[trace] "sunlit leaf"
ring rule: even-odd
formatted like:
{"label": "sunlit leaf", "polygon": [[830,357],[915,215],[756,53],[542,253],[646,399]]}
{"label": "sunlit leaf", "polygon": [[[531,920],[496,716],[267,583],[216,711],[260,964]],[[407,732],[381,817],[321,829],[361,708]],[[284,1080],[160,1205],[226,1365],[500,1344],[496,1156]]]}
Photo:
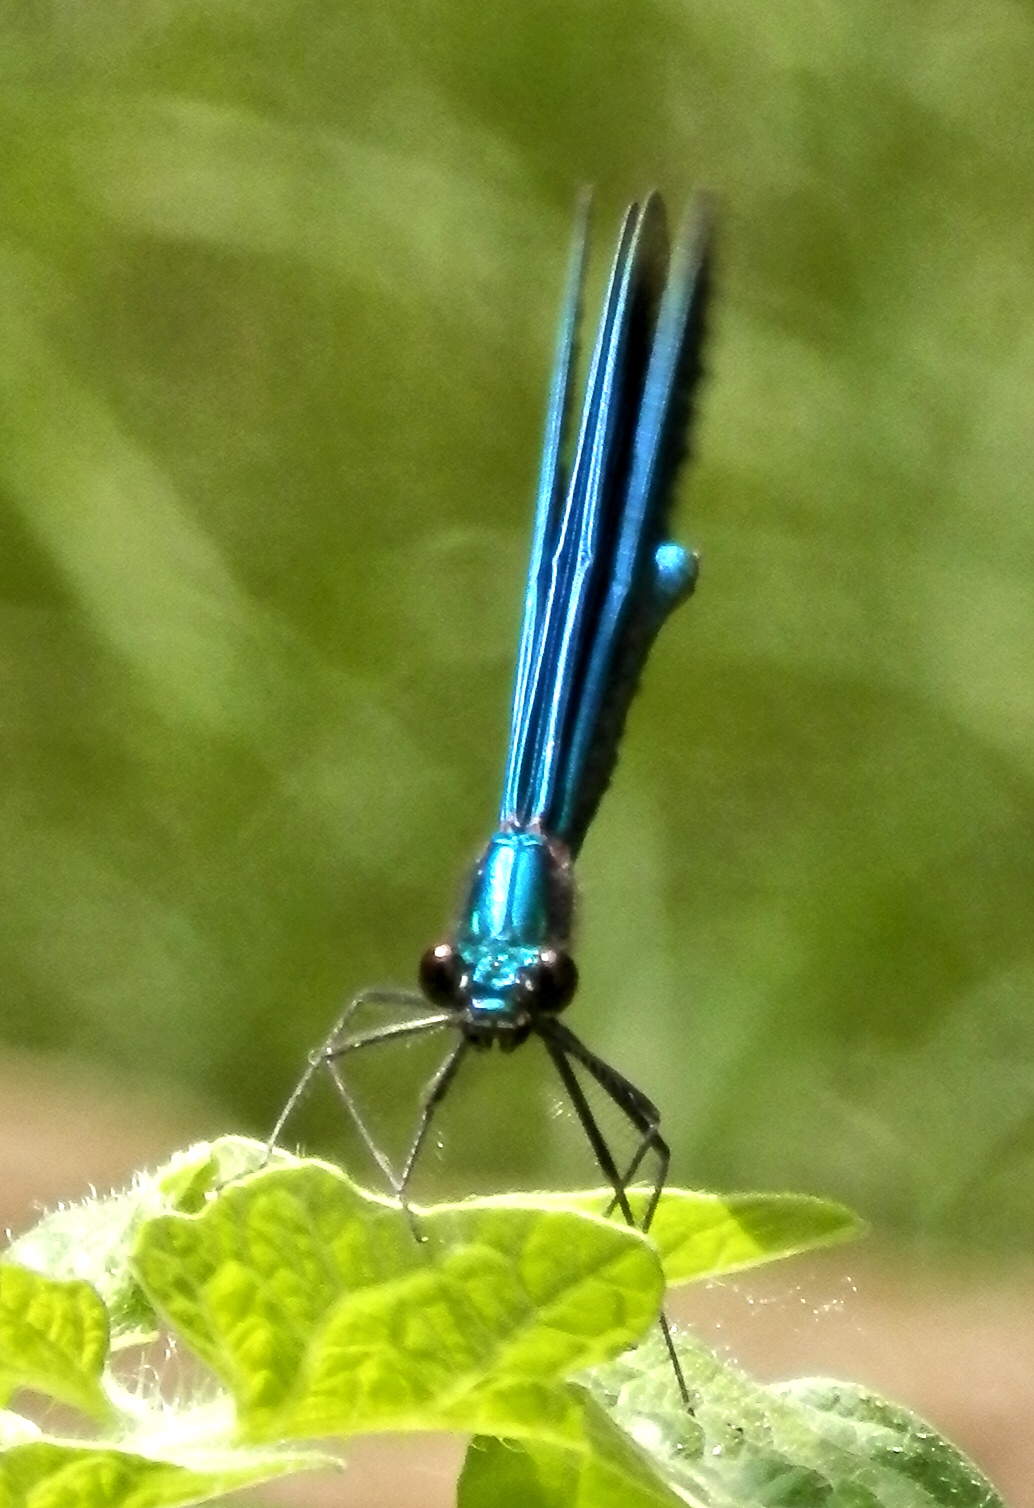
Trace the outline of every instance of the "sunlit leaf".
{"label": "sunlit leaf", "polygon": [[20,1389],[31,1389],[76,1407],[104,1421],[112,1411],[101,1385],[101,1373],[108,1356],[108,1315],[98,1294],[87,1282],[54,1280],[7,1261],[0,1263],[0,1402],[6,1402]]}
{"label": "sunlit leaf", "polygon": [[293,1472],[328,1464],[326,1457],[240,1451],[200,1453],[191,1465],[136,1454],[131,1450],[84,1445],[73,1441],[42,1440],[13,1446],[0,1454],[0,1487],[5,1503],[32,1508],[69,1504],[79,1508],[181,1508]]}
{"label": "sunlit leaf", "polygon": [[354,1432],[374,1428],[517,1428],[566,1419],[571,1406],[565,1390],[550,1391],[572,1373],[616,1354],[638,1339],[657,1314],[662,1288],[659,1260],[646,1238],[618,1224],[517,1198],[476,1201],[419,1214],[420,1241],[398,1206],[366,1195],[330,1165],[311,1163],[262,1171],[224,1188],[196,1214],[169,1214],[149,1220],[141,1229],[133,1263],[152,1303],[233,1392],[242,1436],[254,1440]]}
{"label": "sunlit leaf", "polygon": [[[651,1223],[649,1236],[661,1254],[666,1280],[671,1285],[714,1276],[858,1237],[866,1228],[854,1213],[838,1203],[805,1195],[764,1193],[723,1195],[667,1187],[662,1194]],[[609,1189],[584,1193],[544,1196],[551,1204],[606,1211],[613,1201]],[[640,1222],[645,1217],[651,1192],[637,1189],[629,1191],[629,1206]]]}

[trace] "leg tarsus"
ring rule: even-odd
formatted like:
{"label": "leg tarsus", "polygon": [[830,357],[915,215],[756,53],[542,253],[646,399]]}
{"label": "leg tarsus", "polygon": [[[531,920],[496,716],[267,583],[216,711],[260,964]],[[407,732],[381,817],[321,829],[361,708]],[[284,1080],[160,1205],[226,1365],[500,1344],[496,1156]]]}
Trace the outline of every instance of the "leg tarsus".
{"label": "leg tarsus", "polygon": [[[628,1185],[638,1170],[647,1152],[653,1149],[659,1157],[659,1169],[640,1229],[648,1232],[666,1181],[671,1152],[659,1131],[660,1114],[655,1105],[632,1084],[589,1050],[561,1023],[551,1019],[541,1025],[538,1032],[572,1101],[573,1106],[602,1171],[613,1189],[614,1195],[606,1211],[607,1218],[617,1209],[632,1228],[638,1227],[627,1196]],[[581,1064],[640,1135],[640,1144],[622,1178],[568,1058]],[[693,1403],[675,1346],[672,1330],[666,1312],[661,1310],[659,1325],[681,1399],[688,1413],[694,1414]]]}
{"label": "leg tarsus", "polygon": [[423,1144],[430,1129],[435,1112],[444,1098],[467,1051],[470,1043],[461,1035],[439,1067],[426,1090],[416,1131],[395,1190],[396,1195],[406,1214],[416,1239],[421,1241],[425,1239],[420,1232],[408,1202],[408,1186]]}
{"label": "leg tarsus", "polygon": [[[267,1142],[267,1161],[289,1119],[306,1093],[320,1068],[325,1068],[333,1081],[339,1097],[368,1152],[402,1206],[417,1239],[422,1239],[406,1198],[406,1188],[435,1107],[440,1101],[462,1054],[454,1048],[435,1075],[427,1094],[418,1130],[401,1175],[397,1177],[388,1159],[378,1146],[363,1118],[339,1067],[340,1060],[353,1052],[385,1041],[413,1036],[454,1022],[451,1012],[427,1013],[427,1003],[422,996],[411,991],[365,990],[350,1001],[321,1047],[310,1053],[306,1068],[279,1117]],[[350,1036],[345,1035],[349,1020],[360,1006],[371,1003],[381,1003],[422,1009],[424,1013],[418,1020],[395,1022]],[[439,1086],[444,1075],[445,1085]]]}
{"label": "leg tarsus", "polygon": [[666,1312],[662,1309],[658,1321],[664,1342],[672,1367],[682,1402],[690,1416],[695,1415],[695,1409],[675,1346],[671,1325]]}
{"label": "leg tarsus", "polygon": [[[638,1088],[590,1050],[561,1022],[551,1019],[540,1025],[539,1032],[571,1096],[577,1113],[603,1172],[614,1189],[614,1198],[605,1213],[609,1217],[618,1207],[630,1225],[640,1224],[631,1214],[626,1191],[648,1152],[654,1151],[658,1158],[658,1171],[653,1183],[647,1209],[640,1228],[648,1231],[665,1184],[670,1160],[670,1151],[659,1130],[660,1111]],[[561,1059],[572,1058],[583,1066],[639,1135],[640,1141],[624,1175],[620,1175],[569,1064],[560,1067]],[[609,1169],[600,1156],[597,1142],[605,1148]]]}

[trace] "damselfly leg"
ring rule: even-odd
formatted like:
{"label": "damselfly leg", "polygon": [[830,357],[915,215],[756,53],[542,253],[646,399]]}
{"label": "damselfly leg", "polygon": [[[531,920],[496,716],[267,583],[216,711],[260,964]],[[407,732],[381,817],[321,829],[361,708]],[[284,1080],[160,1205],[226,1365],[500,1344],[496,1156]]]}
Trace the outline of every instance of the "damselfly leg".
{"label": "damselfly leg", "polygon": [[[659,1131],[660,1111],[645,1095],[597,1055],[591,1053],[571,1031],[558,1020],[544,1021],[539,1031],[606,1180],[614,1192],[605,1214],[608,1218],[616,1208],[630,1226],[648,1232],[667,1178],[671,1152]],[[639,1134],[639,1145],[625,1173],[621,1174],[571,1064],[571,1058],[581,1064]],[[646,1155],[652,1150],[659,1162],[646,1211],[641,1222],[637,1221],[628,1198],[629,1189]],[[662,1310],[658,1322],[683,1404],[691,1414],[694,1407],[675,1346],[668,1315]]]}
{"label": "damselfly leg", "polygon": [[[660,1134],[660,1111],[638,1088],[590,1050],[559,1020],[547,1018],[538,1026],[538,1031],[557,1070],[603,1174],[615,1193],[604,1214],[608,1217],[617,1207],[629,1224],[648,1231],[666,1180],[670,1158],[669,1148]],[[639,1137],[639,1143],[625,1173],[621,1175],[571,1065],[571,1059],[583,1066],[619,1111],[623,1114]],[[652,1151],[659,1161],[646,1211],[641,1221],[637,1221],[628,1203],[627,1193],[644,1159]]]}
{"label": "damselfly leg", "polygon": [[[426,1001],[413,991],[377,989],[367,989],[353,998],[322,1045],[310,1054],[306,1069],[280,1115],[269,1139],[270,1149],[277,1143],[287,1123],[311,1087],[313,1081],[322,1068],[328,1074],[351,1122],[370,1156],[383,1175],[393,1194],[400,1200],[411,1224],[415,1226],[406,1198],[406,1190],[430,1120],[427,1114],[422,1115],[417,1137],[406,1158],[401,1174],[396,1173],[390,1160],[369,1128],[341,1067],[342,1060],[365,1048],[400,1040],[411,1039],[453,1023],[450,1012],[428,1012]],[[420,1011],[415,1019],[396,1021],[358,1031],[349,1032],[350,1021],[363,1008],[372,1004]],[[457,1049],[464,1046],[462,1041],[450,1051],[443,1068],[458,1056]],[[440,1069],[427,1092],[431,1095],[443,1073]],[[450,1072],[438,1096],[439,1101],[451,1077]]]}

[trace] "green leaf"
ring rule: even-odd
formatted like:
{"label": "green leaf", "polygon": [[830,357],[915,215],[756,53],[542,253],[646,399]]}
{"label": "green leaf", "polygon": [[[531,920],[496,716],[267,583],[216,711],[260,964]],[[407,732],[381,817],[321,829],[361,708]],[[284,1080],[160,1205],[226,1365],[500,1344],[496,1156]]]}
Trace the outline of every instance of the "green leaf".
{"label": "green leaf", "polygon": [[650,1236],[659,1249],[667,1282],[673,1284],[726,1273],[856,1237],[865,1229],[863,1223],[845,1206],[829,1201],[796,1194],[744,1194],[725,1196],[671,1189],[662,1196],[650,1228]]}
{"label": "green leaf", "polygon": [[136,1281],[129,1264],[132,1231],[139,1221],[148,1180],[140,1179],[126,1192],[59,1208],[45,1215],[31,1230],[10,1245],[9,1254],[14,1260],[52,1278],[88,1281],[106,1306],[113,1350],[153,1337],[157,1328],[155,1315]]}
{"label": "green leaf", "polygon": [[239,1137],[224,1137],[213,1143],[200,1143],[174,1157],[156,1173],[139,1175],[129,1190],[51,1211],[9,1248],[9,1255],[18,1263],[54,1278],[83,1280],[91,1284],[108,1308],[112,1350],[123,1349],[154,1337],[159,1326],[154,1311],[137,1282],[130,1260],[136,1229],[145,1217],[171,1210],[193,1211],[201,1207],[206,1197],[226,1183],[264,1165],[278,1166],[288,1155],[275,1150],[271,1154],[262,1143]]}
{"label": "green leaf", "polygon": [[163,1209],[152,1209],[154,1213],[174,1210],[190,1214],[201,1210],[209,1196],[244,1176],[267,1167],[294,1166],[298,1161],[284,1151],[242,1136],[224,1136],[211,1143],[199,1143],[173,1158],[155,1173],[150,1181],[155,1197]]}
{"label": "green leaf", "polygon": [[[864,1223],[842,1204],[805,1195],[752,1193],[725,1196],[695,1191],[664,1189],[648,1232],[660,1253],[667,1283],[674,1284],[718,1275],[857,1237],[865,1231]],[[601,1213],[609,1209],[613,1199],[609,1188],[576,1193],[539,1196],[552,1207],[573,1207]],[[638,1187],[627,1194],[632,1211],[639,1221],[645,1217],[651,1192]]]}
{"label": "green leaf", "polygon": [[328,1465],[328,1458],[311,1454],[233,1451],[201,1453],[188,1465],[123,1449],[41,1438],[34,1442],[14,1445],[0,1454],[0,1502],[11,1508],[178,1508],[303,1469]]}
{"label": "green leaf", "polygon": [[[600,1214],[607,1194],[476,1200],[414,1212],[420,1239],[396,1202],[368,1195],[327,1163],[298,1160],[238,1137],[193,1147],[124,1194],[47,1216],[16,1248],[53,1272],[0,1263],[0,1400],[29,1387],[118,1426],[118,1435],[92,1443],[49,1437],[15,1414],[0,1412],[0,1504],[17,1508],[171,1508],[327,1462],[326,1456],[262,1442],[389,1428],[466,1429],[476,1433],[460,1483],[460,1508],[677,1508],[978,1508],[1002,1508],[989,1485],[962,1455],[913,1415],[852,1385],[810,1380],[763,1388],[683,1334],[676,1338],[694,1410],[687,1414],[655,1328],[645,1342],[663,1295],[660,1252],[670,1277],[700,1277],[845,1237],[859,1227],[841,1206],[790,1196],[665,1193],[648,1237]],[[171,1325],[231,1390],[214,1398],[154,1401],[149,1386],[126,1387],[107,1375],[107,1315],[96,1288],[105,1291],[126,1328],[135,1315]]]}
{"label": "green leaf", "polygon": [[241,1438],[252,1440],[353,1432],[379,1428],[452,1428],[507,1434],[537,1427],[564,1439],[576,1425],[578,1407],[562,1382],[569,1374],[614,1356],[637,1340],[656,1317],[664,1285],[656,1252],[640,1233],[584,1213],[514,1198],[482,1200],[420,1212],[420,1241],[396,1204],[367,1195],[329,1164],[307,1162],[265,1169],[223,1189],[196,1213],[162,1215],[140,1224],[134,1267],[149,1299],[234,1393]]}
{"label": "green leaf", "polygon": [[572,1503],[581,1508],[673,1508],[686,1502],[664,1479],[651,1462],[594,1402],[586,1397],[582,1413],[580,1437],[563,1446],[536,1439],[506,1440],[476,1436],[467,1452],[457,1494],[458,1508],[563,1508]]}
{"label": "green leaf", "polygon": [[650,1452],[662,1476],[692,1502],[720,1508],[876,1508],[1005,1508],[988,1481],[958,1450],[912,1413],[853,1385],[810,1379],[762,1387],[683,1333],[676,1338],[684,1374],[695,1404],[692,1418],[682,1409],[663,1348],[651,1338],[613,1364],[594,1370],[589,1379],[592,1390],[624,1430]]}
{"label": "green leaf", "polygon": [[28,1388],[80,1409],[94,1417],[105,1420],[113,1412],[99,1380],[109,1351],[108,1316],[96,1291],[86,1282],[53,1280],[14,1263],[0,1263],[0,1397],[5,1403],[16,1391]]}
{"label": "green leaf", "polygon": [[573,1501],[577,1490],[578,1462],[573,1453],[554,1448],[537,1454],[526,1442],[505,1440],[489,1436],[477,1436],[471,1443],[466,1454],[458,1486],[457,1508],[558,1508]]}
{"label": "green leaf", "polygon": [[916,1502],[948,1505],[952,1508],[995,1508],[1001,1501],[983,1474],[954,1446],[909,1410],[883,1399],[859,1385],[822,1379],[802,1379],[772,1386],[768,1391],[797,1409],[813,1434],[850,1457],[863,1455],[883,1481],[916,1490]]}
{"label": "green leaf", "polygon": [[[287,1474],[334,1463],[334,1458],[314,1451],[230,1447],[234,1425],[231,1401],[222,1395],[201,1403],[182,1397],[155,1404],[143,1373],[134,1389],[102,1375],[107,1356],[107,1314],[97,1290],[81,1278],[56,1277],[10,1263],[0,1264],[0,1383],[6,1396],[18,1387],[29,1387],[84,1410],[115,1428],[107,1438],[93,1443],[44,1435],[32,1422],[10,1412],[0,1413],[0,1504],[44,1508],[66,1503],[77,1508],[173,1508]],[[143,1318],[149,1331],[157,1326],[155,1313],[136,1281],[130,1260],[137,1229],[179,1204],[194,1211],[212,1204],[222,1184],[259,1166],[289,1160],[279,1153],[269,1160],[263,1145],[235,1137],[190,1148],[152,1176],[137,1178],[131,1191],[49,1214],[15,1246],[38,1266],[91,1273],[124,1320],[124,1342],[140,1338],[133,1325]]]}

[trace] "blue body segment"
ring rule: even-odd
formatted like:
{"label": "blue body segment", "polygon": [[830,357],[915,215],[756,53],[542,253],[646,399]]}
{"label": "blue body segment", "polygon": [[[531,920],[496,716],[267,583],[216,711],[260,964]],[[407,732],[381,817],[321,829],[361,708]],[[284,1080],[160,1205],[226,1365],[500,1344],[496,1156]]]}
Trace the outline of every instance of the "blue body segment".
{"label": "blue body segment", "polygon": [[474,874],[463,920],[456,936],[456,948],[469,973],[469,1008],[475,1016],[484,1013],[493,1018],[513,1016],[514,999],[524,976],[546,949],[565,945],[570,932],[572,887],[567,864],[543,834],[527,831],[501,831],[492,838]]}
{"label": "blue body segment", "polygon": [[667,536],[676,475],[685,454],[692,393],[701,371],[700,351],[707,286],[707,226],[702,212],[689,222],[670,266],[663,202],[653,195],[626,213],[607,288],[573,453],[566,457],[586,242],[586,207],[581,208],[570,264],[549,403],[512,707],[510,738],[498,829],[481,856],[454,941],[465,971],[462,992],[470,1025],[508,1033],[523,1028],[529,1007],[520,983],[543,949],[568,950],[573,908],[571,865],[610,778],[627,712],[655,635],[668,614],[694,588],[697,558]]}

